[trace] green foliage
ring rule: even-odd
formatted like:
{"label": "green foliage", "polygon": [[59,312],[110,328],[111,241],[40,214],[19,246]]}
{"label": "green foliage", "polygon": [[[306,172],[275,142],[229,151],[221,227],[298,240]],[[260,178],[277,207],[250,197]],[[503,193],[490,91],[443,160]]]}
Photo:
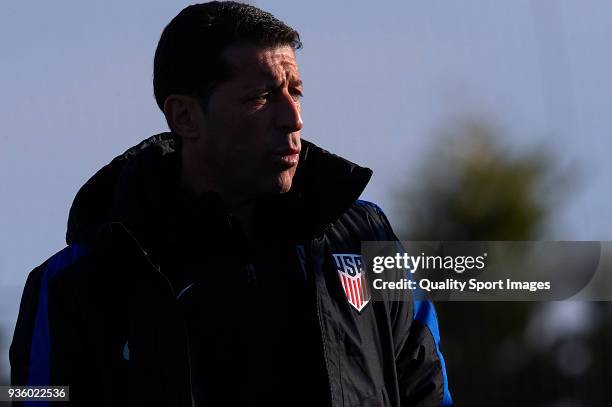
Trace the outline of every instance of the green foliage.
{"label": "green foliage", "polygon": [[[417,181],[402,192],[400,202],[408,202],[407,207],[401,208],[406,227],[400,230],[400,235],[411,240],[531,240],[539,234],[551,209],[551,187],[545,183],[551,181],[551,157],[540,149],[517,155],[512,154],[502,145],[495,128],[483,122],[469,120],[454,126],[452,131],[445,131],[437,140],[436,146],[431,152],[416,177]],[[559,190],[552,195],[558,196]]]}
{"label": "green foliage", "polygon": [[[465,120],[448,127],[435,138],[434,147],[427,156],[420,169],[399,194],[398,202],[403,205],[397,212],[404,227],[398,229],[400,237],[406,240],[425,240],[442,241],[533,240],[541,236],[573,178],[558,176],[552,155],[541,147],[515,152],[502,143],[499,131],[487,122],[476,120]],[[556,348],[539,348],[530,342],[526,334],[529,321],[541,306],[537,303],[517,302],[437,302],[442,334],[442,344],[447,362],[451,390],[457,405],[494,405],[498,406],[535,405],[551,405],[563,399],[603,400],[589,388],[560,386],[561,382],[576,385],[581,378],[569,378],[556,366]]]}

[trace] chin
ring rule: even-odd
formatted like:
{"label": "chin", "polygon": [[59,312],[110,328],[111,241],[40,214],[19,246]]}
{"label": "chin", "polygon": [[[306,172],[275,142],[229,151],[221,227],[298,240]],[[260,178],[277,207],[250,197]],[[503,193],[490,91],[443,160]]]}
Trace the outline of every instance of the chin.
{"label": "chin", "polygon": [[278,175],[277,181],[275,187],[275,193],[283,194],[287,192],[291,189],[294,172],[286,171]]}
{"label": "chin", "polygon": [[278,194],[282,194],[286,193],[290,190],[292,185],[291,181],[287,182],[281,183],[278,185],[277,185],[274,192]]}

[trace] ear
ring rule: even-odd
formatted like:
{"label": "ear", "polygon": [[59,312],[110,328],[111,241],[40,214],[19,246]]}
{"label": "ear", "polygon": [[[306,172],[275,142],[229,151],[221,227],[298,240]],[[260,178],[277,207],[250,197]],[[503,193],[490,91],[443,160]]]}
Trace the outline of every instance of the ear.
{"label": "ear", "polygon": [[173,95],[167,97],[164,103],[164,113],[170,129],[183,138],[188,139],[198,138],[202,129],[204,115],[199,102],[194,97],[183,95]]}

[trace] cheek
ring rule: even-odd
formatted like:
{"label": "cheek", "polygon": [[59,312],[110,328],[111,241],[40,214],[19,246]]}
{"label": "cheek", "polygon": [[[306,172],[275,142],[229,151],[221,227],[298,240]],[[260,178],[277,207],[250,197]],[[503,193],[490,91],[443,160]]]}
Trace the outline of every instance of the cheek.
{"label": "cheek", "polygon": [[249,126],[244,124],[238,125],[234,123],[229,131],[224,132],[219,141],[225,154],[224,155],[226,160],[230,161],[231,165],[236,165],[236,171],[247,171],[261,161],[265,148],[260,137],[256,137],[260,134],[255,132],[254,126]]}
{"label": "cheek", "polygon": [[267,137],[269,130],[262,122],[262,120],[257,120],[250,118],[239,117],[241,118],[235,118],[235,123],[229,123],[228,125],[231,129],[231,142],[236,152],[242,154],[246,157],[251,156],[256,157],[260,157],[262,153],[267,147],[268,140]]}

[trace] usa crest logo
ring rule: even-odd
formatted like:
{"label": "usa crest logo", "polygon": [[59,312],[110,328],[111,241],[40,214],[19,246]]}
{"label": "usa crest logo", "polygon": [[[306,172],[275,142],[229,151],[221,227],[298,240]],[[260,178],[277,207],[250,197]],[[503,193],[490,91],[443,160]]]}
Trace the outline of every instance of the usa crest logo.
{"label": "usa crest logo", "polygon": [[371,296],[366,283],[361,256],[354,254],[333,254],[334,259],[342,286],[348,301],[359,313],[370,301]]}

